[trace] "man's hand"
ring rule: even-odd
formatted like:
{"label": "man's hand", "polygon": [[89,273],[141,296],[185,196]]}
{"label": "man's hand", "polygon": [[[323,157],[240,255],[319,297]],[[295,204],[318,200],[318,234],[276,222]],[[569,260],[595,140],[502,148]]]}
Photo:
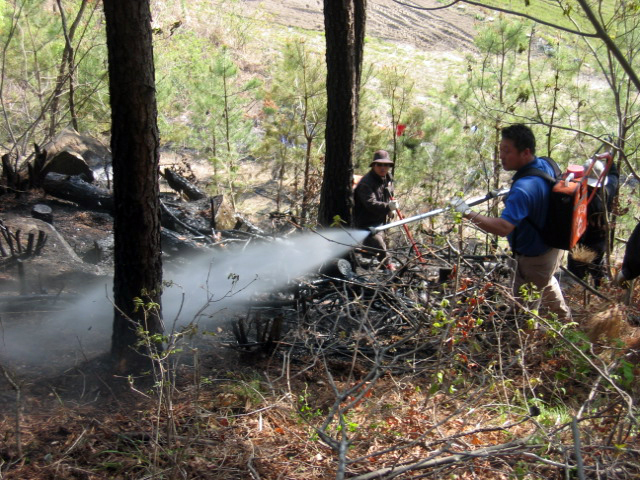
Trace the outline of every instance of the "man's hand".
{"label": "man's hand", "polygon": [[450,205],[454,211],[458,212],[464,215],[471,213],[471,209],[464,199],[457,197],[455,198],[454,198],[450,201]]}
{"label": "man's hand", "polygon": [[398,201],[394,199],[392,200],[390,200],[388,205],[390,210],[393,212],[397,210],[399,207]]}

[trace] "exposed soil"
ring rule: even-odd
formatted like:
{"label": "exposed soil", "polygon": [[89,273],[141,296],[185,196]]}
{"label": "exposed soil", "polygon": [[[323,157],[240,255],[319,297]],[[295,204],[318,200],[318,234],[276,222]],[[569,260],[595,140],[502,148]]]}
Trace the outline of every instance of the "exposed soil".
{"label": "exposed soil", "polygon": [[[413,45],[417,48],[446,51],[459,51],[473,48],[473,34],[476,22],[469,12],[480,10],[467,7],[459,7],[441,8],[443,4],[435,0],[422,0],[418,2],[397,2],[393,0],[369,0],[367,14],[367,35],[374,37]],[[274,0],[251,0],[246,2],[249,11],[260,8],[272,15],[275,21],[284,25],[319,31],[324,29],[323,0],[288,0],[284,1]],[[412,8],[403,4],[418,4],[421,8]],[[425,10],[430,8],[438,8],[433,10]]]}

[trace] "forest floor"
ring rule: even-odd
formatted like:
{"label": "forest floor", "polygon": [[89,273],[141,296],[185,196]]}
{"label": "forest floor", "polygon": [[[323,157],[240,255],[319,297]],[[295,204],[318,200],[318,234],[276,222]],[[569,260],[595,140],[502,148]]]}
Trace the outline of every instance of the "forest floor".
{"label": "forest floor", "polygon": [[[570,474],[550,461],[535,463],[534,453],[557,459],[570,452],[523,450],[511,440],[535,434],[531,442],[552,437],[570,445],[563,415],[549,410],[538,420],[527,417],[526,403],[516,405],[518,395],[539,397],[550,404],[564,388],[566,412],[597,391],[596,380],[579,369],[569,351],[560,348],[555,334],[543,331],[526,333],[498,317],[504,313],[501,305],[489,305],[499,321],[475,326],[472,311],[486,300],[481,292],[460,299],[467,310],[458,308],[450,337],[429,327],[412,325],[413,310],[422,308],[408,300],[414,286],[433,277],[390,277],[388,273],[374,270],[366,274],[365,294],[373,284],[383,299],[367,298],[367,318],[381,317],[380,338],[355,329],[335,331],[314,323],[303,337],[290,336],[279,346],[259,341],[274,330],[258,332],[256,316],[247,327],[247,338],[256,344],[240,348],[231,323],[216,325],[183,342],[174,370],[163,370],[170,362],[158,362],[153,376],[136,378],[113,375],[107,353],[112,315],[108,300],[109,285],[99,282],[100,300],[75,306],[47,304],[46,311],[3,311],[0,320],[0,343],[16,356],[0,358],[0,479],[226,479],[336,479],[340,456],[359,459],[348,466],[349,476],[434,458],[430,471],[418,468],[396,478],[508,479],[564,478]],[[392,0],[369,1],[368,34],[458,56],[461,48],[472,48],[474,17],[459,10],[407,11]],[[112,226],[105,216],[82,211],[62,202],[56,205],[56,228],[79,253],[87,253],[95,240],[109,235]],[[587,463],[610,456],[621,459],[617,474],[627,467],[623,443],[638,450],[638,429],[629,427],[621,398],[609,392],[607,408],[608,416],[593,428],[590,446],[597,445],[599,428],[616,435],[617,447],[594,449]],[[608,287],[602,290],[614,300],[606,302],[573,286],[566,290],[578,321],[600,312],[615,311],[617,334],[624,328],[622,318],[637,318],[638,305],[623,306],[623,291]],[[322,30],[321,0],[248,1],[246,8],[263,8],[285,25]],[[269,228],[268,212],[275,210],[273,196],[255,193],[269,191],[272,180],[269,173],[253,171],[247,163],[244,174],[262,182],[244,193],[238,207],[263,227]],[[318,311],[317,321],[339,316],[327,313],[354,300],[345,292],[330,291],[321,302],[309,294],[308,303]],[[28,215],[33,204],[47,200],[37,191],[16,199],[3,198],[0,215]],[[386,373],[374,378],[369,355],[387,348],[403,353],[388,366],[384,358],[379,366]],[[499,454],[451,459],[455,451],[503,447]],[[479,279],[471,275],[459,280],[485,291],[503,295],[491,282],[472,284]],[[322,422],[334,408],[340,413],[326,431],[330,438],[321,440]],[[441,296],[444,310],[446,286],[436,286],[429,294]],[[595,346],[613,358],[620,349],[604,345]],[[280,321],[263,313],[265,323],[271,330]],[[326,444],[343,437],[351,441],[330,447]],[[348,323],[354,311],[346,309],[340,318]],[[19,338],[7,334],[18,325],[22,333]],[[206,169],[197,171],[197,178],[206,178]],[[441,6],[438,1],[424,1],[423,5]],[[510,383],[495,380],[506,373]],[[630,344],[636,331],[627,329]],[[0,276],[0,284],[16,280]],[[414,339],[406,332],[417,327]]]}

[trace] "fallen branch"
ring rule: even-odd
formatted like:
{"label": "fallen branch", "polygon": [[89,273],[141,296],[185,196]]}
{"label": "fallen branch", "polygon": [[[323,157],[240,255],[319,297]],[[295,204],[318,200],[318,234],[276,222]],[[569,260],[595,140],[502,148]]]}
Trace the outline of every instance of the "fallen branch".
{"label": "fallen branch", "polygon": [[[438,450],[429,457],[413,464],[400,467],[389,467],[366,473],[355,477],[351,477],[351,480],[368,480],[384,478],[390,479],[411,471],[420,470],[458,463],[474,458],[520,454],[523,452],[514,451],[527,444],[532,437],[532,435],[503,444],[495,445],[473,451],[460,452],[446,457],[438,458],[441,455],[450,452],[446,448]],[[566,465],[555,462],[552,463],[556,466],[566,467]]]}
{"label": "fallen branch", "polygon": [[572,279],[580,284],[584,288],[594,294],[607,301],[612,302],[612,299],[611,299],[594,288],[589,285],[583,280],[578,277],[565,267],[561,265],[560,268],[563,272],[567,273]]}

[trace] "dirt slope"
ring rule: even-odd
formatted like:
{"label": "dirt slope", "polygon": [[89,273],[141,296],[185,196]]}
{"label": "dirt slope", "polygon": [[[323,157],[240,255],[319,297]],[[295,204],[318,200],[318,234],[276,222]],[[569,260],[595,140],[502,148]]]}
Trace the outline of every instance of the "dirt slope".
{"label": "dirt slope", "polygon": [[[440,50],[465,50],[473,48],[474,17],[468,13],[469,9],[463,9],[459,7],[441,8],[437,10],[428,10],[411,8],[393,0],[369,0],[367,11],[367,35],[388,40],[411,44],[419,48],[426,48]],[[275,22],[290,26],[313,30],[323,30],[323,0],[248,0],[247,11],[252,12],[259,8],[264,10],[268,15],[272,15]],[[435,0],[420,0],[416,2],[423,8],[434,8],[443,6]]]}

